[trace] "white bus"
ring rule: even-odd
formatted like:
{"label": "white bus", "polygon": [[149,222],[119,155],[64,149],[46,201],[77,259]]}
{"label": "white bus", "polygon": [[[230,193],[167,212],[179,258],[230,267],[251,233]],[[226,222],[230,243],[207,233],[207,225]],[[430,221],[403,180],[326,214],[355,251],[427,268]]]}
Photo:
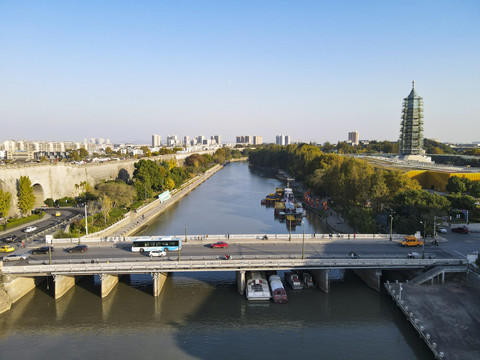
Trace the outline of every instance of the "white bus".
{"label": "white bus", "polygon": [[171,236],[164,237],[141,237],[137,239],[133,240],[132,245],[131,251],[143,253],[145,251],[149,252],[153,250],[176,251],[181,250],[182,247],[180,238],[175,238]]}

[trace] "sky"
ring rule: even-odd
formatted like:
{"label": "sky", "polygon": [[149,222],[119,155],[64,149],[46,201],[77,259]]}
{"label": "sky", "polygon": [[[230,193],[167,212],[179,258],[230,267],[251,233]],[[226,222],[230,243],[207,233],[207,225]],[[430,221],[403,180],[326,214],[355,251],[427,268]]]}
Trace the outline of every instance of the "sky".
{"label": "sky", "polygon": [[222,141],[234,141],[236,135],[262,135],[265,142],[273,142],[277,134],[290,135],[292,141],[331,143],[346,140],[349,131],[359,131],[360,139],[397,141],[399,134],[403,99],[409,94],[414,79],[416,92],[424,98],[424,134],[426,138],[455,142],[480,142],[480,1],[408,1],[331,1],[309,0],[243,1],[171,0],[134,1],[82,0],[44,1],[0,0],[0,142],[11,139],[81,141],[85,138],[108,138],[113,142],[150,142],[152,134],[185,136],[222,135]]}

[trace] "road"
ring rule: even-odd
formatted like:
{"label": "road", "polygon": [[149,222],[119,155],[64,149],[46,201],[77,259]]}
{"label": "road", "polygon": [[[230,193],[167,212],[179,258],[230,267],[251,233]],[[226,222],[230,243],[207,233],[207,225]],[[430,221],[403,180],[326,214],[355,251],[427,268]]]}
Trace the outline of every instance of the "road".
{"label": "road", "polygon": [[[17,237],[14,245],[16,248],[20,246],[20,241],[28,242],[38,237],[37,233],[38,234],[49,228],[62,222],[63,221],[69,220],[75,216],[83,213],[83,208],[51,208],[47,209],[42,209],[47,213],[41,220],[29,223],[14,229],[7,231],[1,233],[0,238],[2,244],[4,241],[4,239],[13,235]],[[25,229],[29,226],[33,226],[37,227],[35,231],[28,233],[25,232]],[[60,216],[55,216],[55,214],[58,210],[60,212]],[[42,234],[43,237],[46,234]]]}
{"label": "road", "polygon": [[[263,242],[261,243],[231,243],[227,249],[213,249],[207,244],[184,244],[180,254],[181,258],[196,257],[202,257],[216,259],[223,257],[226,253],[231,254],[233,258],[250,257],[254,256],[260,258],[292,256],[302,256],[302,242],[278,244]],[[335,241],[331,243],[305,243],[304,253],[306,258],[343,258],[348,257],[351,251],[356,252],[360,258],[407,258],[409,253],[414,252],[421,258],[422,247],[414,248],[404,248],[395,243],[354,244]],[[91,245],[86,253],[68,253],[67,249],[72,246],[56,246],[52,256],[52,262],[77,261],[108,261],[112,262],[121,261],[136,261],[149,259],[148,254],[132,253],[129,246],[121,247]],[[461,258],[461,255],[447,251],[442,245],[438,246],[427,244],[425,248],[426,257],[439,258]],[[48,261],[50,255],[44,254],[31,255],[31,249],[21,249],[30,254],[28,261]],[[167,257],[152,258],[155,261],[177,260],[178,252],[167,253]]]}

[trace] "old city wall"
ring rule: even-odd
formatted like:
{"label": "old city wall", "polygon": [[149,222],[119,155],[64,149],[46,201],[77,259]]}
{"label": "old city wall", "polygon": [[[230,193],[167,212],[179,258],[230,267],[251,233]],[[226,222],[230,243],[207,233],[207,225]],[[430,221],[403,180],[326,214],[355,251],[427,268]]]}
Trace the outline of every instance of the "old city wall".
{"label": "old city wall", "polygon": [[0,169],[0,185],[4,191],[9,191],[12,195],[12,203],[10,215],[14,215],[18,212],[17,201],[17,184],[21,176],[28,176],[33,186],[36,199],[36,206],[41,206],[46,198],[58,199],[67,196],[75,196],[82,192],[83,188],[80,184],[86,181],[92,185],[105,180],[117,179],[119,175],[125,177],[131,177],[134,169],[133,165],[137,160],[132,159],[123,161],[112,161],[107,163],[78,165],[66,163],[56,163],[10,166]]}
{"label": "old city wall", "polygon": [[[84,191],[81,182],[87,182],[92,186],[102,181],[120,178],[124,180],[133,177],[134,164],[139,159],[129,159],[119,161],[114,160],[108,162],[98,163],[76,164],[60,162],[54,163],[22,164],[2,166],[0,169],[0,188],[11,193],[12,197],[12,203],[9,215],[17,215],[19,212],[18,208],[17,189],[18,181],[21,176],[28,176],[33,186],[36,199],[36,207],[43,205],[44,200],[48,198],[58,199],[67,196],[76,196]],[[149,159],[162,161],[175,158],[181,166],[185,158],[192,154],[179,154],[177,155],[166,155],[149,158]],[[214,151],[203,151],[202,153],[211,153]]]}

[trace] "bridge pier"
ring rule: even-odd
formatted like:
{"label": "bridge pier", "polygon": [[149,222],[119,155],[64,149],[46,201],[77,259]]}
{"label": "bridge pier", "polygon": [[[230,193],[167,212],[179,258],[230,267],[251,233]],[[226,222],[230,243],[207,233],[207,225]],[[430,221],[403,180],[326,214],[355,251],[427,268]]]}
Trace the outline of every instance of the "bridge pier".
{"label": "bridge pier", "polygon": [[154,297],[158,297],[160,295],[161,291],[162,290],[168,275],[168,273],[152,273],[153,283],[153,293]]}
{"label": "bridge pier", "polygon": [[315,270],[310,271],[317,284],[317,285],[323,292],[328,293],[330,292],[330,270],[326,269],[319,269]]}
{"label": "bridge pier", "polygon": [[246,284],[246,278],[245,273],[247,273],[243,270],[239,271],[236,271],[237,286],[238,292],[241,294],[239,295],[243,295],[245,290]]}
{"label": "bridge pier", "polygon": [[0,288],[0,314],[10,309],[12,304],[17,301],[29,292],[34,289],[36,285],[35,278],[31,277],[14,277],[10,275],[3,275],[3,289]]}
{"label": "bridge pier", "polygon": [[58,299],[65,295],[71,288],[75,286],[76,279],[75,276],[71,276],[63,275],[52,274],[53,276],[55,285],[54,286],[54,292],[55,290],[54,297],[56,299]]}
{"label": "bridge pier", "polygon": [[354,269],[355,274],[363,280],[368,286],[377,291],[380,291],[380,287],[381,285],[380,281],[381,279],[382,271],[377,269]]}
{"label": "bridge pier", "polygon": [[101,297],[102,299],[109,295],[113,289],[114,289],[117,284],[119,280],[119,275],[115,275],[107,274],[104,273],[99,275],[101,284]]}

